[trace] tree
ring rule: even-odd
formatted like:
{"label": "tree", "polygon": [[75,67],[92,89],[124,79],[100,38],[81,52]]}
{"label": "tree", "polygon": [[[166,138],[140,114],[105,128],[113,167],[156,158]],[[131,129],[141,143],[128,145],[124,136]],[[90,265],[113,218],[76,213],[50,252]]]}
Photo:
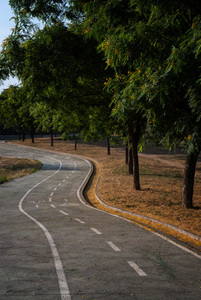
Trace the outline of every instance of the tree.
{"label": "tree", "polygon": [[[192,207],[193,185],[196,163],[200,150],[200,30],[200,18],[201,6],[198,0],[191,3],[186,0],[173,1],[155,0],[148,1],[142,0],[98,0],[90,1],[76,0],[66,1],[58,0],[42,3],[35,1],[20,1],[14,0],[10,1],[17,14],[22,18],[23,14],[36,16],[44,20],[46,16],[49,23],[53,24],[58,20],[64,24],[69,16],[72,22],[70,29],[88,42],[97,41],[100,52],[104,53],[107,70],[113,70],[113,74],[104,78],[111,78],[107,83],[108,93],[112,98],[108,97],[105,105],[115,109],[113,116],[128,129],[123,131],[129,132],[133,145],[133,151],[147,135],[147,129],[152,130],[151,135],[158,141],[171,148],[180,143],[187,154],[183,194],[183,206],[188,208]],[[82,87],[85,91],[89,91],[95,81],[89,76],[90,72],[86,71],[86,65],[82,64],[78,53],[79,68],[74,77],[75,84],[68,83],[67,90],[60,79],[58,89],[62,86],[65,95],[71,99],[82,99],[92,106],[96,103],[100,106],[99,97],[95,99],[87,96],[80,97],[77,92]],[[133,174],[137,174],[138,164],[137,159],[134,165],[136,169]],[[136,175],[136,187],[140,188],[139,180]],[[65,69],[66,78],[72,78]],[[74,108],[80,102],[74,101]],[[52,84],[56,85],[54,79]],[[69,89],[69,84],[73,87]],[[101,95],[103,90],[101,86]],[[96,79],[101,77],[95,76]]]}
{"label": "tree", "polygon": [[[116,76],[122,81],[115,85],[117,89],[114,94],[113,100],[119,113],[125,117],[132,111],[136,111],[132,118],[137,115],[148,120],[147,125],[152,128],[152,134],[161,142],[165,142],[168,147],[172,147],[185,139],[184,148],[187,152],[187,159],[184,179],[183,206],[188,208],[193,206],[192,199],[193,181],[197,157],[200,151],[200,125],[199,92],[200,75],[199,60],[200,30],[199,13],[201,9],[198,0],[191,4],[187,1],[141,1],[96,1],[72,1],[75,7],[83,12],[84,18],[82,30],[96,37],[100,45],[99,49],[105,53],[107,64],[116,70]],[[109,84],[114,91],[114,84],[115,78]],[[189,80],[189,72],[193,75]]]}
{"label": "tree", "polygon": [[33,142],[34,140],[34,130],[33,121],[34,121],[30,114],[30,106],[28,102],[27,103],[26,95],[22,87],[14,86],[10,86],[10,87],[2,92],[0,96],[0,100],[1,114],[0,112],[1,120],[2,124],[4,124],[4,128],[8,128],[15,127],[15,125],[18,129],[19,137],[20,140],[21,138],[21,132],[23,135],[22,137],[24,141],[25,136],[25,133],[26,129],[30,129],[32,140]]}

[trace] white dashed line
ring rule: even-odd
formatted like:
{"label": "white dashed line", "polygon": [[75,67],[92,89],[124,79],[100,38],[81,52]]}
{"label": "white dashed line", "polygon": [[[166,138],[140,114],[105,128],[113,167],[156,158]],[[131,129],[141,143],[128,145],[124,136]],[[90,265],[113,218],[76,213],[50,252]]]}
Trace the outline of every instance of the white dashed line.
{"label": "white dashed line", "polygon": [[60,291],[61,299],[64,300],[71,300],[70,292],[69,289],[67,281],[65,275],[62,263],[60,257],[53,239],[51,235],[44,225],[38,221],[30,215],[22,208],[23,202],[24,200],[31,191],[38,186],[52,177],[59,172],[62,166],[61,160],[60,163],[58,170],[35,185],[25,193],[23,197],[21,198],[18,206],[20,211],[30,219],[42,229],[49,243],[52,253],[56,270]]}
{"label": "white dashed line", "polygon": [[64,203],[59,205],[62,207],[66,207],[67,205],[67,203]]}
{"label": "white dashed line", "polygon": [[52,208],[56,208],[56,206],[52,204],[51,205]]}
{"label": "white dashed line", "polygon": [[54,192],[53,192],[49,195],[52,196],[54,195]]}
{"label": "white dashed line", "polygon": [[79,219],[74,219],[77,221],[82,224],[85,224],[85,222]]}
{"label": "white dashed line", "polygon": [[67,180],[63,179],[63,183],[64,182]]}
{"label": "white dashed line", "polygon": [[109,241],[109,242],[106,243],[113,249],[113,250],[117,252],[121,251],[115,244]]}
{"label": "white dashed line", "polygon": [[141,269],[140,269],[138,265],[132,261],[127,261],[130,266],[139,274],[137,275],[143,276],[147,276],[147,274]]}
{"label": "white dashed line", "polygon": [[69,215],[69,214],[61,210],[59,210],[59,212],[67,216]]}
{"label": "white dashed line", "polygon": [[95,233],[101,235],[99,234],[103,234],[101,232],[94,228],[91,228],[91,230],[95,232]]}
{"label": "white dashed line", "polygon": [[52,190],[56,191],[57,189],[57,187],[56,187]]}
{"label": "white dashed line", "polygon": [[58,187],[61,186],[62,183],[60,183],[59,182]]}
{"label": "white dashed line", "polygon": [[71,207],[75,207],[80,205],[77,203],[68,203],[67,205]]}
{"label": "white dashed line", "polygon": [[49,202],[53,201],[52,200],[51,196],[50,198],[49,196]]}

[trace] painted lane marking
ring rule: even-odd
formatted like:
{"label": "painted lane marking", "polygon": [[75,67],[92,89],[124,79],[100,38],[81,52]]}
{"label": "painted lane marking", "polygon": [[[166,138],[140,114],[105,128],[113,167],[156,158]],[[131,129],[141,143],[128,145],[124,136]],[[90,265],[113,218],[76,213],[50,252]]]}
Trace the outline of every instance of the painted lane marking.
{"label": "painted lane marking", "polygon": [[69,215],[69,214],[61,210],[59,210],[59,212],[67,216]]}
{"label": "painted lane marking", "polygon": [[56,208],[56,206],[52,204],[51,205],[52,208]]}
{"label": "painted lane marking", "polygon": [[139,267],[135,262],[131,261],[127,261],[130,266],[139,274],[137,275],[143,276],[147,276],[147,274],[141,269]]}
{"label": "painted lane marking", "polygon": [[51,235],[44,225],[38,221],[26,212],[22,207],[23,201],[32,190],[41,184],[46,181],[60,171],[62,164],[60,160],[60,166],[57,171],[56,171],[51,175],[47,177],[35,185],[25,193],[25,194],[20,200],[18,206],[19,210],[42,229],[49,243],[51,251],[52,251],[53,258],[58,280],[60,291],[61,299],[64,300],[71,300],[70,292],[69,289],[67,281],[65,275],[62,263],[60,257],[53,239]]}
{"label": "painted lane marking", "polygon": [[201,259],[201,255],[198,254],[183,246],[178,244],[164,236],[162,236],[162,235],[155,232],[152,232],[153,234],[165,240],[181,249],[186,252],[189,253],[194,256],[200,259]]}
{"label": "painted lane marking", "polygon": [[52,190],[56,191],[57,189],[57,187],[56,187]]}
{"label": "painted lane marking", "polygon": [[59,182],[58,187],[61,186],[62,183],[60,183]]}
{"label": "painted lane marking", "polygon": [[66,203],[64,203],[59,205],[62,207],[65,207],[69,205]]}
{"label": "painted lane marking", "polygon": [[37,203],[34,201],[30,201],[30,203],[33,203],[37,209],[39,207]]}
{"label": "painted lane marking", "polygon": [[85,222],[79,219],[73,219],[82,224],[85,224]]}
{"label": "painted lane marking", "polygon": [[67,180],[63,179],[63,183],[64,182]]}
{"label": "painted lane marking", "polygon": [[80,205],[77,203],[68,203],[67,205],[71,207],[75,207]]}
{"label": "painted lane marking", "polygon": [[54,192],[53,192],[49,195],[52,196],[54,195]]}
{"label": "painted lane marking", "polygon": [[103,234],[101,232],[94,228],[90,228],[91,230],[97,234],[100,234],[98,235]]}
{"label": "painted lane marking", "polygon": [[122,251],[112,242],[110,241],[106,243],[113,249],[113,250],[117,252]]}
{"label": "painted lane marking", "polygon": [[49,202],[53,201],[52,200],[51,196],[50,198],[49,196]]}

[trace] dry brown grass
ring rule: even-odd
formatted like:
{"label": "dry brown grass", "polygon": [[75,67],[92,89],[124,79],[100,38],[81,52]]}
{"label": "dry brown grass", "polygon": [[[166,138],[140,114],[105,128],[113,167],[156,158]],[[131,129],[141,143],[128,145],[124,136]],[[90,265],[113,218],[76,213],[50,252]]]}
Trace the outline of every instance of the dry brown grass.
{"label": "dry brown grass", "polygon": [[12,179],[20,177],[27,175],[36,171],[41,168],[41,163],[38,161],[31,159],[22,159],[14,158],[0,157],[0,183],[3,183]]}
{"label": "dry brown grass", "polygon": [[[112,148],[110,157],[107,154],[106,147],[98,145],[93,145],[80,143],[75,151],[73,142],[66,142],[59,139],[55,139],[53,147],[50,147],[50,140],[45,138],[38,138],[33,145],[29,139],[24,142],[18,141],[14,141],[15,143],[50,150],[58,151],[71,154],[75,154],[91,158],[97,161],[101,165],[100,181],[98,187],[98,195],[103,201],[109,205],[123,209],[131,212],[148,216],[161,221],[166,222],[193,233],[197,235],[201,235],[201,217],[201,161],[198,162],[197,171],[195,180],[194,197],[194,203],[195,209],[183,209],[181,203],[181,198],[183,175],[183,167],[185,162],[184,155],[180,154],[171,155],[158,148],[156,153],[154,147],[153,149],[155,154],[152,154],[152,148],[148,149],[149,154],[139,154],[140,166],[141,191],[135,191],[133,188],[133,176],[127,174],[127,166],[125,165],[124,148]],[[97,206],[102,209],[105,209],[94,199],[93,205]],[[88,192],[91,198],[94,192]]]}

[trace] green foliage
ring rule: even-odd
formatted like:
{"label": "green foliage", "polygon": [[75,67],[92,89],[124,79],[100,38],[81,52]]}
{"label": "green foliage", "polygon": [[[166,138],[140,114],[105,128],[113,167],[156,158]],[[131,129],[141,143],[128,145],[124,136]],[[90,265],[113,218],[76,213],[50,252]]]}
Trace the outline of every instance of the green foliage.
{"label": "green foliage", "polygon": [[[104,52],[108,66],[114,68],[116,75],[107,82],[107,86],[113,93],[113,115],[118,117],[122,121],[130,118],[134,120],[136,113],[147,120],[147,125],[152,131],[156,139],[166,143],[169,148],[183,141],[184,148],[188,153],[192,151],[200,151],[201,147],[200,140],[200,56],[200,18],[198,14],[201,9],[199,4],[191,5],[187,2],[180,3],[159,1],[89,1],[85,1],[85,9],[86,19],[90,20],[87,24],[83,23],[86,29],[89,25],[89,36],[93,31],[95,38],[98,34],[99,49]],[[101,30],[104,34],[99,34]]]}

